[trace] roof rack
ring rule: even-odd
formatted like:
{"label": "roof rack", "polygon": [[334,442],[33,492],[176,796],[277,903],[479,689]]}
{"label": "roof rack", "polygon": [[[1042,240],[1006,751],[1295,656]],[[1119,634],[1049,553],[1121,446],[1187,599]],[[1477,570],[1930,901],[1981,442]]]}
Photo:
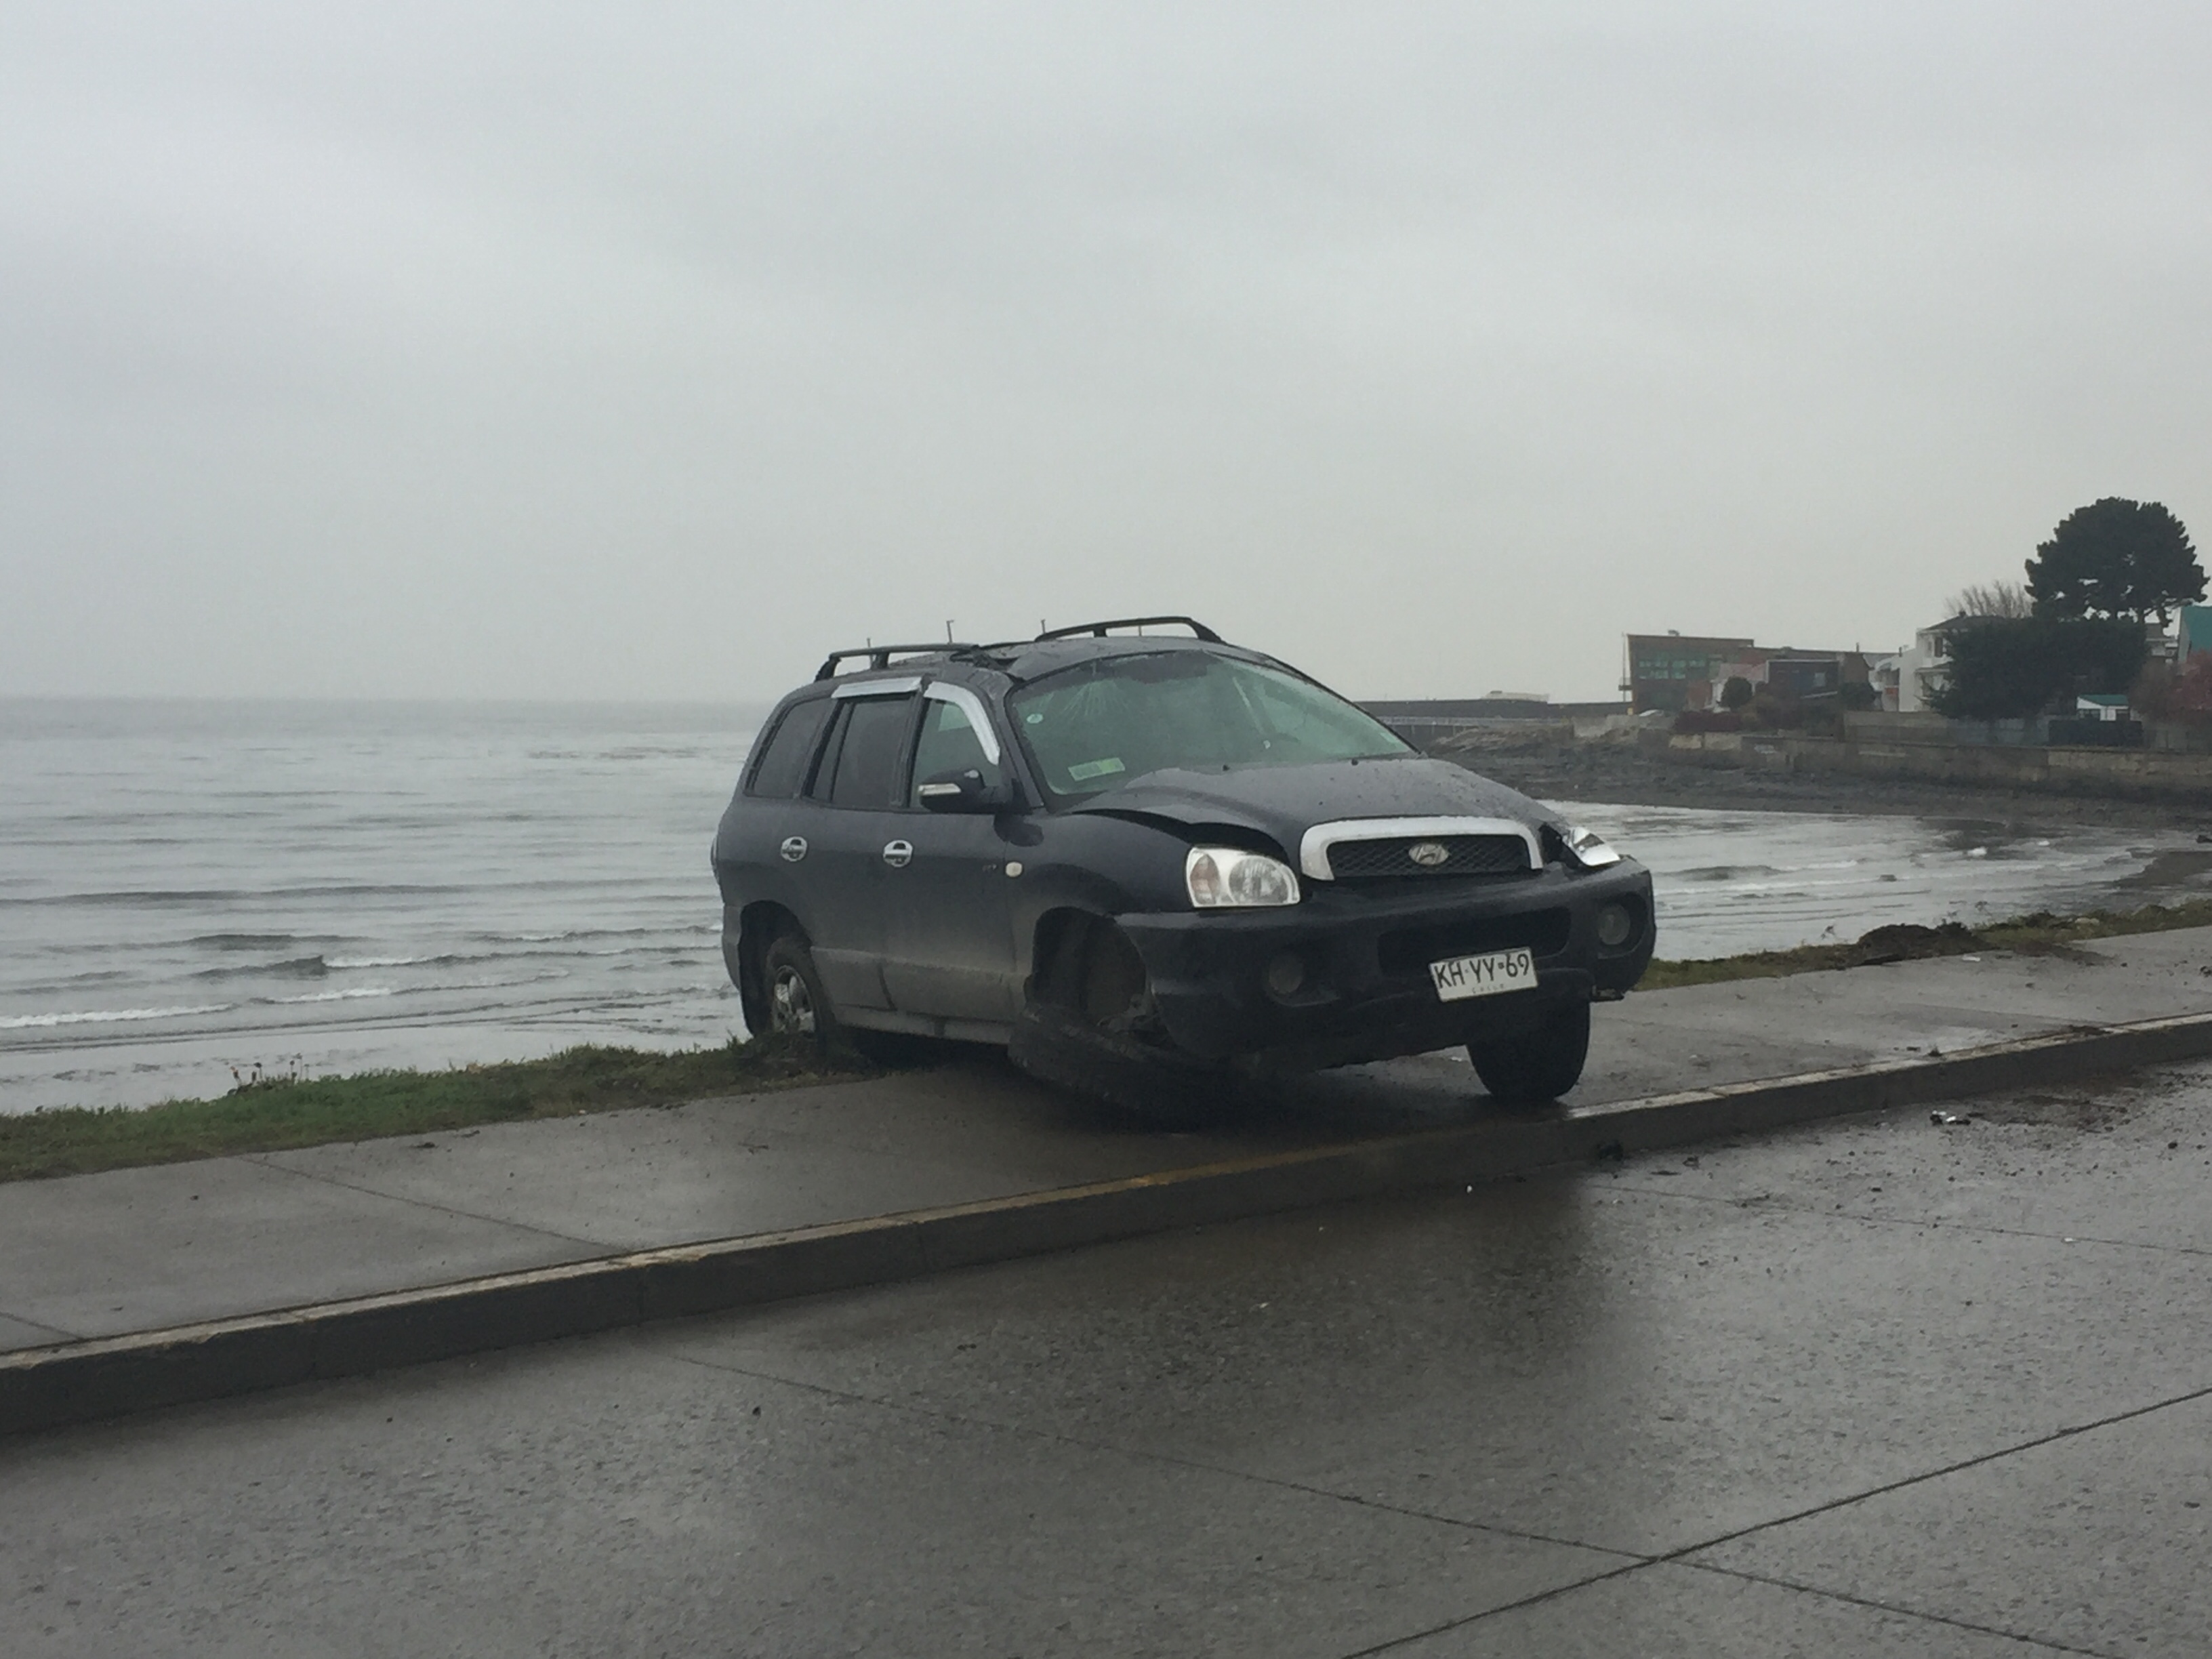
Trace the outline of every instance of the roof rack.
{"label": "roof rack", "polygon": [[836,678],[842,660],[866,657],[869,671],[887,669],[893,656],[945,655],[978,648],[973,643],[946,641],[916,644],[895,644],[837,650],[829,653],[814,678],[817,681]]}
{"label": "roof rack", "polygon": [[1189,628],[1196,638],[1205,642],[1223,643],[1221,636],[1210,628],[1189,617],[1178,615],[1133,617],[1091,623],[1042,632],[1035,639],[1042,641],[1086,635],[1103,638],[1113,629],[1143,627],[1164,624],[1178,624]]}

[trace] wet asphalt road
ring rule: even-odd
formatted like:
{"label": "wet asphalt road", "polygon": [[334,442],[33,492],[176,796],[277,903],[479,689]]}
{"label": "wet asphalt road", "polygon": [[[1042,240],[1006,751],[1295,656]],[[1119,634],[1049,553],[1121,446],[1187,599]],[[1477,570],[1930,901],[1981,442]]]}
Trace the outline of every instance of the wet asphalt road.
{"label": "wet asphalt road", "polygon": [[1991,1100],[1956,1128],[1914,1111],[1433,1199],[1285,1216],[0,1444],[0,1653],[91,1655],[2204,1655],[2212,1636],[2212,1066],[2104,1088]]}

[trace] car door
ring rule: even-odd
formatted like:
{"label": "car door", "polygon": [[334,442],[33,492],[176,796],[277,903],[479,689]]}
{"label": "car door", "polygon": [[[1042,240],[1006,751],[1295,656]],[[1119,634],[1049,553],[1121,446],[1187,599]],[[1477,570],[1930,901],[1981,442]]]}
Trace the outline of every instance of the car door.
{"label": "car door", "polygon": [[833,696],[838,706],[828,744],[816,770],[811,798],[821,810],[814,819],[816,834],[805,854],[811,908],[811,950],[825,992],[839,1010],[885,1009],[891,1006],[881,969],[887,938],[885,878],[902,857],[908,815],[900,810],[919,680],[908,678],[842,685]]}
{"label": "car door", "polygon": [[982,699],[969,688],[937,680],[923,688],[913,757],[908,764],[902,834],[913,850],[903,866],[885,871],[885,981],[895,1008],[922,1016],[1003,1024],[1013,1018],[1018,1000],[1008,856],[1020,853],[1007,839],[1012,813],[932,811],[922,809],[917,791],[932,776],[975,769],[988,789],[1002,787],[1007,775],[1005,744]]}

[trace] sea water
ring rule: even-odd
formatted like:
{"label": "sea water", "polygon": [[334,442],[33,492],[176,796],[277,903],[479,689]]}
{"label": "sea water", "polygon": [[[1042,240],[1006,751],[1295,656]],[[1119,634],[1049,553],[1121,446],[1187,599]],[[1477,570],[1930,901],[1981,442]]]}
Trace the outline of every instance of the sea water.
{"label": "sea water", "polygon": [[[222,1092],[240,1078],[525,1058],[589,1040],[671,1048],[724,1041],[744,1030],[722,962],[708,846],[762,711],[758,707],[0,702],[0,1112],[62,1104],[128,1104]],[[2190,836],[2075,828],[2014,833],[1988,823],[1849,815],[1706,811],[1571,804],[1570,812],[1650,866],[1657,880],[1662,954],[1685,957],[1853,937],[1887,921],[1931,922],[2106,902],[2111,886]]]}
{"label": "sea water", "polygon": [[586,1041],[677,1047],[723,1041],[744,1027],[719,954],[719,909],[708,847],[762,711],[759,708],[34,702],[0,702],[0,1111],[58,1103],[127,1103],[220,1091],[257,1071],[344,1071],[526,1057]]}

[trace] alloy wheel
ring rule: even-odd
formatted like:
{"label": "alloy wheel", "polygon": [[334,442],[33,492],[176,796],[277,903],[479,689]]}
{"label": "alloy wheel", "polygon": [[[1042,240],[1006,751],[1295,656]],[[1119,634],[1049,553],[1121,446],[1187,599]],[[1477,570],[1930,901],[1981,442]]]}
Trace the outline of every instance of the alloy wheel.
{"label": "alloy wheel", "polygon": [[817,1033],[816,1014],[806,983],[795,969],[787,966],[779,969],[774,979],[771,994],[771,1028],[775,1032],[788,1036],[811,1036]]}

